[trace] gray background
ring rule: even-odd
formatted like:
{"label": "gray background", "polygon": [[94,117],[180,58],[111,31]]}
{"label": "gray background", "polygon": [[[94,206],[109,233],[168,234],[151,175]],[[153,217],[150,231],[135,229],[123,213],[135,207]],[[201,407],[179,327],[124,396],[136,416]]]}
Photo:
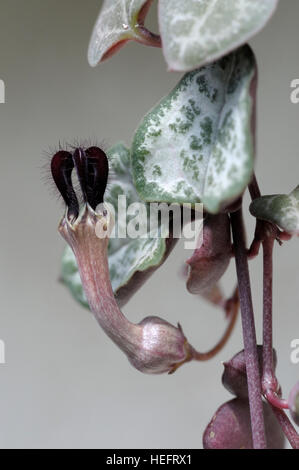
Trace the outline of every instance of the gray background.
{"label": "gray background", "polygon": [[[145,376],[135,371],[99,328],[91,315],[74,302],[65,288],[58,283],[60,257],[64,246],[56,230],[63,208],[51,195],[51,188],[42,178],[42,166],[49,163],[41,154],[60,140],[94,137],[112,144],[119,140],[130,143],[133,132],[144,113],[175,85],[181,75],[168,73],[160,51],[132,43],[110,60],[96,69],[88,68],[86,53],[89,37],[100,6],[99,0],[0,0],[0,76],[7,84],[7,104],[0,105],[1,165],[0,169],[1,229],[0,293],[1,297],[0,336],[6,343],[7,364],[0,367],[0,446],[6,448],[18,447],[175,448],[201,448],[201,436],[214,411],[229,395],[220,385],[221,363],[242,348],[240,321],[230,343],[218,357],[209,363],[191,363],[172,376]],[[298,128],[299,106],[290,103],[290,81],[299,77],[298,34],[299,1],[282,0],[273,21],[251,43],[257,55],[260,70],[257,174],[264,193],[288,192],[298,184]],[[175,323],[180,320],[190,341],[201,350],[209,349],[224,329],[223,312],[214,310],[202,301],[187,294],[177,272],[186,255],[180,245],[171,258],[133,299],[124,310],[131,320],[138,321],[152,313]],[[290,363],[290,341],[299,337],[298,239],[275,251],[275,343],[279,353],[278,375],[286,393],[298,378],[299,367]],[[251,264],[259,338],[261,318],[261,260]],[[224,284],[229,292],[235,282],[233,262]],[[248,215],[248,226],[252,237],[253,222]]]}

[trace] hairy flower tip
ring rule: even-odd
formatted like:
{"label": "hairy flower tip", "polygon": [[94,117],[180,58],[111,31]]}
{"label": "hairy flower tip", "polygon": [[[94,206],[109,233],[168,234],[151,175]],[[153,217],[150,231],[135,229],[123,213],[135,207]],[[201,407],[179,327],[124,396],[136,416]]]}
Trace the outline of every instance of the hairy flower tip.
{"label": "hairy flower tip", "polygon": [[169,323],[157,317],[152,316],[144,319],[138,326],[141,327],[141,339],[139,345],[138,352],[130,356],[129,360],[133,366],[141,372],[150,374],[173,373],[183,364],[192,360],[192,347],[190,347],[181,327],[182,326],[175,327]]}
{"label": "hairy flower tip", "polygon": [[299,425],[299,381],[293,388],[290,393],[288,400],[288,403],[290,411],[292,418],[298,427]]}
{"label": "hairy flower tip", "polygon": [[51,171],[53,179],[56,185],[68,208],[68,213],[70,217],[77,217],[79,213],[79,205],[77,197],[75,192],[73,188],[72,179],[72,172],[74,168],[74,165],[71,153],[66,151],[60,150],[53,157],[51,161]]}
{"label": "hairy flower tip", "polygon": [[74,165],[75,165],[83,196],[85,202],[89,204],[94,211],[96,207],[103,202],[109,174],[109,162],[106,153],[98,147],[93,146],[87,149],[79,148],[75,149],[73,156]]}
{"label": "hairy flower tip", "polygon": [[[226,403],[219,408],[204,432],[203,441],[203,445],[205,449],[253,449],[250,413],[249,403],[248,399],[237,398]],[[267,403],[263,403],[267,444],[268,449],[284,449],[285,438],[279,424],[274,415],[270,407]]]}
{"label": "hairy flower tip", "polygon": [[[224,363],[224,372],[222,378],[222,382],[224,386],[229,392],[238,397],[243,398],[248,398],[248,385],[246,371],[246,367],[245,354],[244,350],[237,354],[228,362]],[[260,372],[262,375],[263,359],[263,347],[258,345],[258,355]],[[273,350],[273,358],[274,366],[276,369],[277,363],[277,355],[275,350]]]}

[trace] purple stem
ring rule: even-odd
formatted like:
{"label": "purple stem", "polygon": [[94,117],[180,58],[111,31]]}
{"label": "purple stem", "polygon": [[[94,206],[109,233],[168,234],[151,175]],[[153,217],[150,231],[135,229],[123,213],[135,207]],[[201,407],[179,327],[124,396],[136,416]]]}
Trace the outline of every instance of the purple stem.
{"label": "purple stem", "polygon": [[251,419],[252,435],[253,445],[254,449],[266,449],[267,445],[266,440],[262,398],[261,381],[259,370],[256,335],[249,272],[243,219],[242,208],[238,211],[231,214],[231,218],[235,253],[236,264],[239,287],[241,310],[243,333],[248,384],[248,389]]}
{"label": "purple stem", "polygon": [[146,17],[152,5],[153,1],[154,0],[148,0],[144,5],[139,13],[136,27],[137,29],[142,42],[147,45],[149,46],[161,48],[162,46],[162,41],[160,35],[153,33],[146,28],[144,24],[145,22]]}
{"label": "purple stem", "polygon": [[251,197],[252,200],[256,199],[260,197],[261,197],[261,192],[259,188],[258,181],[257,183],[256,175],[254,174],[251,182],[249,185],[249,190]]}
{"label": "purple stem", "polygon": [[262,382],[263,386],[263,391],[266,392],[269,388],[276,392],[278,384],[274,373],[273,350],[272,303],[273,266],[273,258],[272,260],[274,240],[270,238],[263,243],[263,263],[264,267],[263,278],[263,378]]}
{"label": "purple stem", "polygon": [[[294,449],[299,449],[299,436],[289,419],[283,410],[289,408],[287,401],[279,397],[279,384],[275,374],[273,358],[273,264],[273,250],[275,239],[277,236],[277,230],[272,225],[262,221],[257,221],[257,226],[259,231],[260,240],[257,240],[257,246],[262,240],[263,246],[263,263],[264,267],[263,282],[263,368],[262,389],[265,396],[270,404],[275,415],[285,435]],[[253,200],[261,196],[260,190],[255,175],[249,187],[250,193]],[[258,230],[256,230],[256,235],[258,234]]]}
{"label": "purple stem", "polygon": [[279,388],[279,384],[275,374],[273,356],[273,317],[272,313],[273,297],[273,257],[274,237],[270,235],[263,241],[263,263],[264,267],[263,280],[263,366],[262,389],[265,396],[270,403],[274,406],[281,409],[287,409],[288,405],[287,401],[282,399],[278,396]]}
{"label": "purple stem", "polygon": [[[273,356],[273,268],[273,250],[277,232],[276,228],[272,225],[266,222],[258,220],[256,234],[257,239],[256,242],[263,244],[263,366],[262,391],[269,402],[274,406],[281,409],[287,409],[288,405],[287,401],[282,399],[278,396],[279,384],[275,374]],[[249,187],[252,200],[261,197],[261,193],[255,174]]]}
{"label": "purple stem", "polygon": [[294,449],[299,449],[299,436],[292,424],[287,416],[284,411],[272,405],[271,404],[273,412],[275,415],[285,435],[293,448]]}
{"label": "purple stem", "polygon": [[145,26],[140,24],[139,26],[138,24],[138,32],[142,38],[142,42],[146,45],[153,47],[161,48],[162,47],[162,43],[161,38],[160,36],[148,30]]}

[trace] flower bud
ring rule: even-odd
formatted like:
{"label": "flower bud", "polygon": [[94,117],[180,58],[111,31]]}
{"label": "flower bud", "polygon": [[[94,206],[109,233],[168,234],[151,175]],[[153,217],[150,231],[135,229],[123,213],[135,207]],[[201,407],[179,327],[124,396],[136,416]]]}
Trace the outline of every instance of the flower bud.
{"label": "flower bud", "polygon": [[299,381],[293,388],[290,393],[288,400],[289,409],[292,417],[292,418],[298,427],[299,425]]}
{"label": "flower bud", "polygon": [[[251,425],[249,402],[248,399],[237,398],[226,403],[219,408],[204,432],[203,441],[203,445],[205,449],[253,449]],[[267,403],[263,403],[267,444],[267,449],[283,449],[285,440],[282,430],[271,409]]]}
{"label": "flower bud", "polygon": [[202,246],[195,250],[191,258],[186,262],[190,267],[189,276],[187,283],[187,288],[190,293],[202,295],[206,297],[210,297],[210,292],[215,292],[215,287],[227,269],[232,255],[230,224],[230,220],[228,214],[220,214],[218,215],[209,215],[205,218],[203,228],[203,241]]}

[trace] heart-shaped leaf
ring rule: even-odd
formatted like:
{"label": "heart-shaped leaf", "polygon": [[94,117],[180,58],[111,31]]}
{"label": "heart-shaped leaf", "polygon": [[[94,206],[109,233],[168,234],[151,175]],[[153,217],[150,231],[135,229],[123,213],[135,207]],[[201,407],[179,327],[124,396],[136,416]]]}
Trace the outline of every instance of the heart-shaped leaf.
{"label": "heart-shaped leaf", "polygon": [[[109,244],[109,261],[110,277],[114,293],[120,305],[123,306],[148,278],[165,260],[170,253],[176,241],[169,232],[168,226],[161,226],[158,238],[150,236],[146,238],[111,238]],[[126,195],[126,206],[140,201],[133,184],[130,169],[130,160],[129,151],[123,144],[118,144],[110,149],[107,154],[114,179],[110,183],[105,202],[112,204],[115,209],[115,216],[118,221],[119,230],[126,228],[128,222],[134,219],[134,215],[128,215],[126,221],[118,217],[118,196]],[[73,252],[67,247],[62,262],[62,280],[67,286],[77,301],[86,307],[89,307],[85,297]]]}
{"label": "heart-shaped leaf", "polygon": [[169,68],[178,71],[187,71],[192,70],[217,59],[243,44],[262,29],[275,10],[279,0],[190,0],[186,2],[179,0],[159,0],[159,20],[164,54]]}
{"label": "heart-shaped leaf", "polygon": [[156,35],[152,34],[144,28],[144,20],[153,0],[104,0],[102,8],[93,31],[89,47],[88,55],[88,59],[91,66],[95,66],[99,63],[115,53],[130,40],[134,40],[152,46],[160,46],[160,39]]}
{"label": "heart-shaped leaf", "polygon": [[[226,403],[219,408],[204,433],[203,442],[205,449],[253,449],[251,429],[251,425],[249,403],[248,399],[237,398]],[[274,415],[270,407],[267,403],[263,403],[266,435],[268,444],[267,448],[272,449],[284,449],[285,438],[279,424]]]}
{"label": "heart-shaped leaf", "polygon": [[218,62],[186,74],[174,90],[157,105],[143,120],[135,135],[132,150],[132,166],[136,189],[143,200],[150,201],[189,203],[203,202],[206,211],[217,214],[223,206],[236,200],[244,191],[252,177],[254,160],[254,151],[253,120],[255,112],[256,63],[253,53],[247,45]]}
{"label": "heart-shaped leaf", "polygon": [[259,219],[267,221],[277,225],[284,231],[289,234],[299,236],[299,185],[288,195],[279,195],[263,196],[254,200],[250,207],[250,211],[253,216]]}

